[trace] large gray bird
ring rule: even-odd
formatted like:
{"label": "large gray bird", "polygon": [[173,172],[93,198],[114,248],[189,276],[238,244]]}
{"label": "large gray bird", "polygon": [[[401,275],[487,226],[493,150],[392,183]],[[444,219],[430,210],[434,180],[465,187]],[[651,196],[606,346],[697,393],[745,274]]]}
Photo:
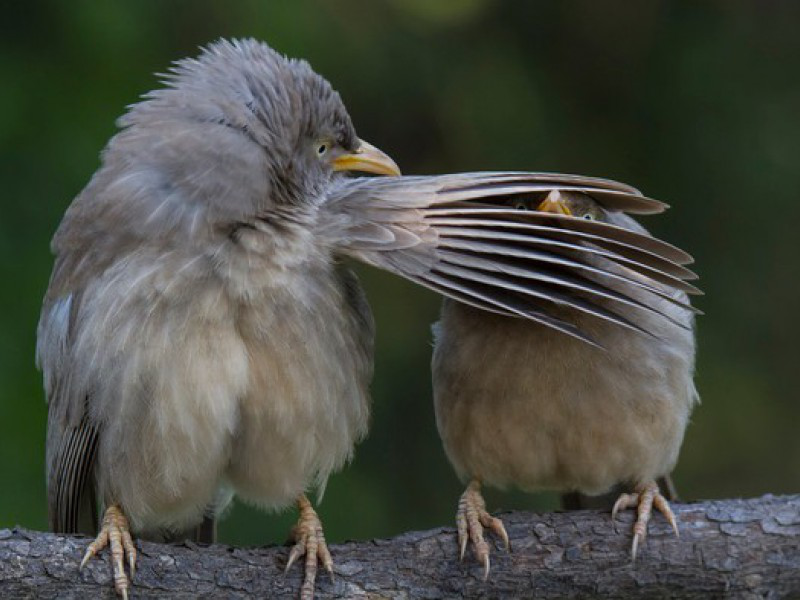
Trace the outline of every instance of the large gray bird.
{"label": "large gray bird", "polygon": [[[623,327],[576,307],[563,306],[551,313],[588,336],[590,344],[542,325],[493,315],[446,298],[435,332],[433,379],[437,424],[448,457],[467,487],[458,504],[457,521],[461,558],[469,542],[488,576],[490,551],[482,533],[486,527],[509,545],[503,522],[487,513],[481,491],[481,484],[502,488],[513,486],[527,491],[552,490],[593,495],[606,492],[619,483],[633,486],[633,493],[620,496],[612,511],[638,506],[632,549],[633,559],[645,534],[653,505],[665,515],[677,534],[677,524],[666,498],[661,494],[655,479],[667,475],[675,465],[689,416],[698,398],[693,381],[695,350],[693,309],[688,305],[686,294],[698,291],[685,281],[694,275],[682,266],[689,258],[675,255],[673,261],[653,262],[650,269],[631,269],[631,263],[607,254],[588,237],[581,248],[549,245],[554,266],[562,267],[561,258],[584,259],[578,270],[593,282],[604,282],[610,292],[618,291],[628,277],[641,285],[631,297],[622,300],[611,295],[598,300],[597,305],[627,317],[630,327]],[[514,207],[558,216],[567,227],[585,228],[585,224],[603,222],[642,236],[648,233],[632,218],[595,200],[591,194],[556,190],[546,195],[514,200]],[[575,295],[588,298],[583,290],[576,289]]]}
{"label": "large gray bird", "polygon": [[[98,532],[83,562],[110,544],[117,592],[126,597],[130,585],[124,562],[133,574],[137,554],[132,535],[177,540],[198,527],[206,540],[212,522],[234,495],[263,508],[281,508],[296,502],[300,513],[287,566],[305,553],[304,598],[313,594],[318,559],[332,571],[320,521],[305,494],[311,487],[322,488],[331,473],[342,467],[367,429],[373,341],[373,319],[354,275],[338,262],[347,254],[485,310],[528,318],[568,331],[574,329],[507,286],[508,282],[524,284],[543,262],[531,254],[500,280],[481,280],[496,241],[465,244],[461,234],[526,223],[524,214],[496,208],[517,195],[563,188],[587,190],[616,207],[658,211],[661,205],[614,183],[581,177],[516,173],[467,174],[435,177],[351,178],[344,171],[397,175],[397,166],[384,154],[359,139],[338,94],[303,61],[289,60],[258,41],[212,43],[198,58],[177,62],[162,88],[149,94],[118,121],[122,130],[106,145],[100,168],[67,210],[52,244],[56,260],[39,323],[37,353],[49,405],[47,444],[48,497],[51,526],[56,532]],[[668,245],[599,225],[589,234],[613,248],[639,253],[643,269],[651,256],[673,252]],[[587,235],[538,218],[521,236],[534,241],[538,231],[557,227],[565,243],[578,243]],[[569,303],[574,281],[555,278],[541,291]],[[575,299],[590,310],[593,302]]]}

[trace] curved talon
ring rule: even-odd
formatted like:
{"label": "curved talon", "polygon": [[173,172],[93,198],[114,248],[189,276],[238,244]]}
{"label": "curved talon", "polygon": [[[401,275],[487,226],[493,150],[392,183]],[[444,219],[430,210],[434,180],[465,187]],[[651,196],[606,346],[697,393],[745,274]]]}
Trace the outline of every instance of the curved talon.
{"label": "curved talon", "polygon": [[288,573],[289,570],[294,563],[304,552],[304,547],[301,543],[297,543],[291,548],[284,571],[284,574]]}
{"label": "curved talon", "polygon": [[134,575],[137,556],[137,552],[130,533],[128,520],[119,505],[110,505],[106,511],[102,523],[101,529],[94,541],[91,542],[80,564],[79,569],[83,568],[89,560],[109,545],[112,558],[114,587],[118,595],[127,600],[131,581],[125,571],[125,559],[127,559],[131,579]]}
{"label": "curved talon", "polygon": [[487,580],[490,570],[489,546],[483,535],[484,529],[488,529],[501,538],[506,549],[510,551],[510,541],[505,528],[501,520],[490,515],[485,508],[485,502],[480,491],[480,481],[472,480],[459,500],[458,508],[456,516],[460,561],[464,558],[467,544],[471,542],[475,556],[483,566],[483,580]]}
{"label": "curved talon", "polygon": [[501,519],[492,516],[487,513],[483,513],[480,517],[481,524],[495,533],[499,537],[500,537],[506,550],[511,551],[510,540],[508,534]]}
{"label": "curved talon", "polygon": [[462,534],[460,530],[458,534],[459,542],[459,548],[460,546],[459,555],[459,559],[462,563],[465,556],[468,538],[466,531]]}
{"label": "curved talon", "polygon": [[674,532],[676,537],[680,537],[679,531],[676,518],[668,501],[659,492],[654,498],[654,505],[665,517],[671,526]]}
{"label": "curved talon", "polygon": [[664,515],[675,533],[679,537],[678,525],[674,514],[666,498],[662,495],[656,482],[652,481],[638,486],[635,493],[629,494],[624,493],[617,499],[612,510],[612,521],[616,518],[618,511],[633,507],[637,508],[637,516],[634,526],[634,534],[631,549],[631,559],[635,562],[640,544],[644,541],[647,535],[647,528],[652,512],[653,506]]}
{"label": "curved talon", "polygon": [[612,509],[612,520],[615,520],[619,511],[638,505],[639,501],[639,493],[634,493],[632,494],[622,493],[615,503]]}

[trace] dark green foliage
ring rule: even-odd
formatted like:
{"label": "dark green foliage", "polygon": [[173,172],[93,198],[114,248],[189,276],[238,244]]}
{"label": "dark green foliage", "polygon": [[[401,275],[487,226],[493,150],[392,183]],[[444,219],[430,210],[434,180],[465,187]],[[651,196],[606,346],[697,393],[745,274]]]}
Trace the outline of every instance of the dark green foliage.
{"label": "dark green foliage", "polygon": [[[39,375],[33,363],[36,320],[51,264],[47,244],[65,208],[98,166],[98,155],[125,106],[153,87],[171,60],[195,54],[198,46],[221,36],[257,36],[289,55],[305,57],[340,90],[361,136],[390,153],[408,174],[484,169],[555,170],[616,178],[674,206],[668,214],[644,220],[652,231],[694,253],[706,298],[700,298],[698,384],[703,400],[692,421],[675,479],[682,498],[735,496],[797,491],[800,486],[800,399],[796,388],[800,247],[796,230],[800,221],[800,36],[800,5],[788,1],[754,2],[577,1],[524,3],[477,0],[437,3],[420,0],[309,2],[106,2],[43,0],[4,7],[0,31],[0,375],[0,524],[45,528],[43,445],[46,414]],[[320,512],[331,540],[388,535],[402,530],[451,523],[460,486],[447,463],[436,435],[429,380],[430,324],[438,314],[438,298],[399,279],[359,268],[375,312],[379,331],[372,432],[349,469],[332,478]],[[219,530],[224,541],[256,544],[283,540],[294,514],[271,517],[238,506]],[[488,493],[490,507],[553,507],[555,499]]]}

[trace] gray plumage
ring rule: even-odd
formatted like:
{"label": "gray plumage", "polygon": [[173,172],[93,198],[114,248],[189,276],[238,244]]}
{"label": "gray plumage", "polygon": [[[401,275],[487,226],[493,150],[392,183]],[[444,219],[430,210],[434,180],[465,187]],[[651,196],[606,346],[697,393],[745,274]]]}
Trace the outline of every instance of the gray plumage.
{"label": "gray plumage", "polygon": [[[367,429],[373,341],[372,316],[354,275],[338,262],[346,254],[483,309],[531,319],[582,338],[587,335],[559,316],[559,306],[580,306],[618,326],[631,327],[619,306],[605,304],[610,295],[626,307],[630,302],[669,316],[661,290],[635,273],[642,271],[680,282],[692,277],[684,252],[640,234],[598,223],[574,227],[551,216],[508,210],[509,199],[577,188],[609,207],[648,213],[664,206],[619,183],[574,176],[520,173],[482,173],[433,177],[349,178],[340,173],[355,164],[385,175],[397,170],[389,158],[361,142],[337,93],[303,61],[286,59],[259,42],[247,41],[214,43],[197,59],[180,61],[165,77],[165,87],[149,94],[118,121],[121,130],[104,149],[101,166],[67,211],[51,245],[56,259],[39,322],[37,352],[49,405],[47,444],[48,503],[52,529],[64,532],[97,530],[97,505],[117,506],[138,535],[171,537],[220,512],[234,494],[265,508],[285,507],[345,464]],[[596,253],[631,267],[624,271],[595,260]],[[584,240],[594,241],[596,248],[585,252]]]}
{"label": "gray plumage", "polygon": [[[698,399],[693,380],[695,351],[694,315],[682,286],[670,278],[684,275],[664,262],[658,271],[671,276],[661,281],[633,273],[624,261],[613,261],[600,252],[585,256],[583,269],[598,269],[604,274],[588,270],[584,276],[593,281],[603,281],[610,291],[620,292],[631,278],[644,285],[631,289],[623,309],[615,297],[598,297],[588,290],[575,290],[576,298],[592,298],[596,308],[622,312],[632,327],[626,328],[577,306],[565,305],[552,314],[602,345],[603,351],[534,322],[524,322],[486,313],[452,300],[444,300],[441,318],[434,330],[433,382],[437,425],[448,457],[462,481],[473,481],[465,496],[480,513],[479,486],[484,483],[499,488],[517,487],[527,491],[554,490],[596,495],[619,483],[640,487],[668,474],[674,467],[692,407]],[[598,219],[638,235],[648,235],[642,226],[623,213],[598,207],[588,195],[567,192],[562,197],[590,205]],[[466,531],[488,573],[488,551],[480,533]],[[485,526],[505,535],[499,522],[485,515],[475,532]],[[574,215],[559,217],[576,225],[585,223]],[[626,279],[610,279],[612,273]],[[578,244],[591,244],[591,237]]]}
{"label": "gray plumage", "polygon": [[[580,305],[587,311],[600,312],[618,325],[631,326],[616,304],[606,309],[597,300],[613,296],[619,304],[634,304],[671,320],[670,314],[658,308],[661,297],[693,311],[685,301],[666,293],[654,280],[662,280],[691,294],[699,291],[686,281],[697,277],[685,266],[692,258],[672,245],[612,223],[565,220],[560,215],[516,210],[508,206],[521,199],[541,198],[553,191],[580,190],[602,199],[609,188],[615,189],[610,206],[624,205],[648,213],[665,207],[623,184],[578,176],[529,173],[475,173],[432,177],[407,177],[376,180],[346,181],[332,191],[330,204],[346,211],[355,224],[346,245],[349,255],[403,276],[454,299],[486,311],[533,320],[588,341],[594,341],[550,310],[555,306]],[[577,288],[590,294],[588,302],[573,293]],[[609,259],[604,262],[595,260],[597,255]],[[616,269],[616,262],[627,268]]]}
{"label": "gray plumage", "polygon": [[[303,62],[289,61],[256,43],[213,45],[199,61],[182,61],[173,71],[167,88],[152,93],[120,120],[121,131],[104,150],[102,167],[68,210],[52,244],[57,259],[40,322],[38,353],[49,401],[48,462],[51,520],[57,530],[75,530],[89,479],[94,479],[100,501],[122,501],[135,530],[183,529],[197,522],[225,487],[263,506],[282,506],[313,482],[321,483],[350,457],[353,442],[365,434],[372,348],[372,321],[352,275],[334,265],[330,249],[309,241],[323,185],[329,177],[315,157],[294,147],[310,135],[329,135],[351,150],[358,139],[336,93]],[[341,364],[332,364],[328,356],[340,356]]]}

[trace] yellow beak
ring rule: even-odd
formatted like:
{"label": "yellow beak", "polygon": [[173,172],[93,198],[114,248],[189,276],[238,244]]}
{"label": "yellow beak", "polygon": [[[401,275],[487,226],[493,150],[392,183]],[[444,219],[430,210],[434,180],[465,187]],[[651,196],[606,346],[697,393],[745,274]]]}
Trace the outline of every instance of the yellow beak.
{"label": "yellow beak", "polygon": [[537,208],[538,211],[572,216],[572,213],[558,190],[552,190],[547,196],[539,205]]}
{"label": "yellow beak", "polygon": [[401,175],[398,165],[386,154],[374,146],[360,139],[358,148],[355,152],[339,156],[332,161],[334,171],[357,171],[382,175],[397,176]]}

